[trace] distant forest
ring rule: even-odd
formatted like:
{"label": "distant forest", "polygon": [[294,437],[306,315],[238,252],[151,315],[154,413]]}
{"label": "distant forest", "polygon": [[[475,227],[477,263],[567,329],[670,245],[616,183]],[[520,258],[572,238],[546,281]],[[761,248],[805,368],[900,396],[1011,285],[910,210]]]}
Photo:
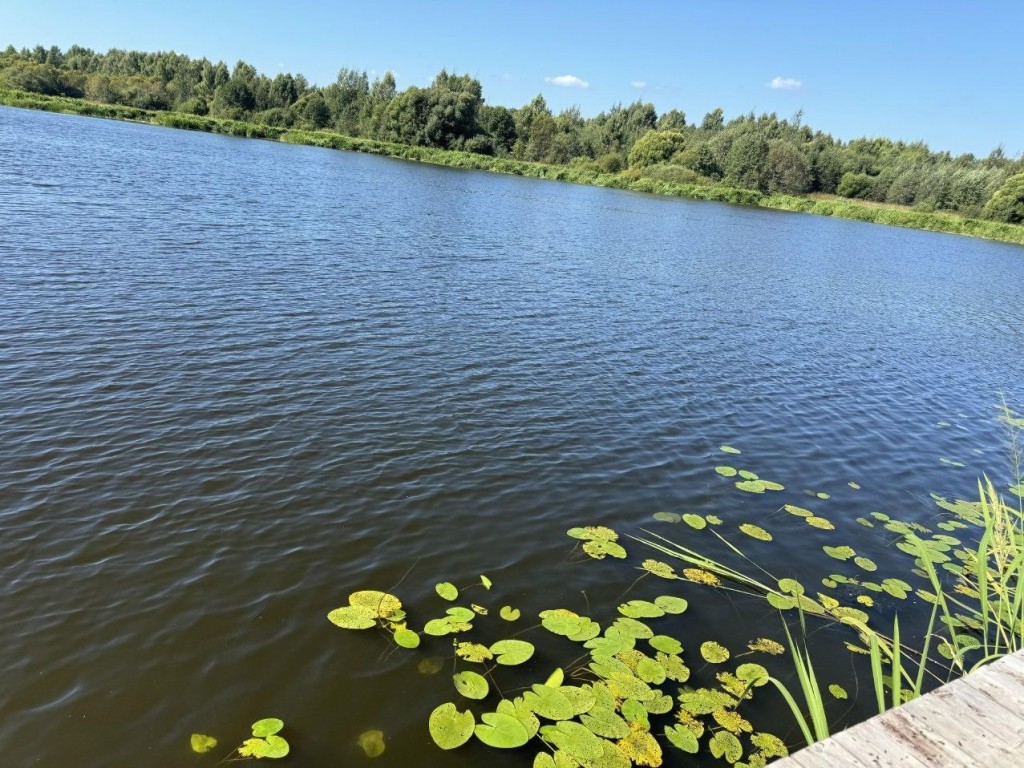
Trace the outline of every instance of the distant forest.
{"label": "distant forest", "polygon": [[693,123],[676,108],[659,115],[652,104],[639,101],[584,119],[576,107],[553,114],[541,94],[519,109],[486,104],[478,79],[441,71],[429,86],[398,90],[391,72],[371,81],[366,72],[342,69],[334,82],[322,87],[310,84],[303,75],[279,74],[270,79],[242,60],[233,67],[174,53],[151,53],[114,49],[102,54],[83,47],[18,49],[10,46],[0,54],[0,88],[71,97],[154,110],[166,110],[291,128],[328,129],[355,137],[576,167],[682,183],[730,186],[793,195],[820,193],[1015,223],[1024,223],[1024,156],[1010,159],[999,147],[983,158],[933,151],[925,144],[866,137],[843,142],[803,124],[801,112],[789,118],[751,113],[727,120],[719,108]]}

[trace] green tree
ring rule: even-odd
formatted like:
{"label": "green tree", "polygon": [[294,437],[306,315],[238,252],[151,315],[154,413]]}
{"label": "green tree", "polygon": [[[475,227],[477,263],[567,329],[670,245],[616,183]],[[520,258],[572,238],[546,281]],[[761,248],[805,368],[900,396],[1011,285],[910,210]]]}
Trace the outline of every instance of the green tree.
{"label": "green tree", "polygon": [[705,114],[701,124],[701,130],[710,131],[715,131],[722,130],[724,126],[724,114],[722,108],[718,108]]}
{"label": "green tree", "polygon": [[649,131],[634,144],[628,155],[628,165],[632,168],[642,168],[661,163],[667,162],[675,153],[683,151],[686,145],[686,136],[676,131]]}
{"label": "green tree", "polygon": [[863,173],[856,173],[848,172],[843,174],[837,189],[837,194],[844,197],[853,198],[865,198],[871,189],[873,184],[873,177]]}
{"label": "green tree", "polygon": [[752,129],[746,131],[733,142],[726,158],[725,168],[727,181],[738,186],[765,191],[765,169],[769,151],[769,142],[756,130]]}
{"label": "green tree", "polygon": [[1000,187],[986,204],[983,211],[987,217],[993,220],[1016,224],[1024,223],[1024,173],[1020,173],[1009,178],[1002,187]]}
{"label": "green tree", "polygon": [[803,152],[794,144],[786,140],[778,139],[770,142],[765,162],[763,185],[768,193],[801,194],[809,190],[812,182],[811,165]]}

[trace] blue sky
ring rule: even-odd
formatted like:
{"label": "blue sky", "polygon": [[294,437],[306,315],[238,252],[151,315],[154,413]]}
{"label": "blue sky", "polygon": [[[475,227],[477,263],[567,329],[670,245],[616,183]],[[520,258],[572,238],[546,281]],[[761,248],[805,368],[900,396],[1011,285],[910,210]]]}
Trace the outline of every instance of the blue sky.
{"label": "blue sky", "polygon": [[161,3],[76,0],[0,0],[0,45],[85,45],[102,51],[111,47],[174,51],[230,63],[243,58],[265,73],[300,72],[321,85],[332,81],[340,67],[397,74],[399,86],[426,85],[442,67],[480,78],[488,103],[519,107],[541,92],[555,111],[577,104],[586,117],[637,98],[653,102],[659,111],[681,108],[692,122],[719,105],[728,118],[752,110],[789,116],[802,107],[806,123],[844,139],[867,135],[925,141],[933,148],[984,155],[999,144],[1013,157],[1024,151],[1024,0],[836,3],[824,2],[579,2],[575,0],[496,3],[488,0],[372,3],[245,0],[175,0]]}

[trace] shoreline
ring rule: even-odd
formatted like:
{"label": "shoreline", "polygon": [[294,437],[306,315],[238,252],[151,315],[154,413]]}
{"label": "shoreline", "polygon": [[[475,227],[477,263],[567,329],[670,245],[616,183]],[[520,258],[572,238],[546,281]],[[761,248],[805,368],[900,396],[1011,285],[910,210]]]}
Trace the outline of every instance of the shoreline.
{"label": "shoreline", "polygon": [[437,165],[559,181],[695,200],[721,202],[775,210],[808,213],[870,223],[982,238],[1017,245],[1024,245],[1024,226],[964,217],[952,213],[928,212],[866,204],[850,198],[830,197],[825,199],[777,194],[769,195],[753,190],[719,186],[674,183],[616,173],[600,173],[569,165],[552,165],[457,151],[414,146],[348,136],[330,131],[293,129],[174,112],[149,110],[71,98],[0,89],[0,106],[4,106],[111,119],[248,138],[258,138],[294,144],[381,155]]}

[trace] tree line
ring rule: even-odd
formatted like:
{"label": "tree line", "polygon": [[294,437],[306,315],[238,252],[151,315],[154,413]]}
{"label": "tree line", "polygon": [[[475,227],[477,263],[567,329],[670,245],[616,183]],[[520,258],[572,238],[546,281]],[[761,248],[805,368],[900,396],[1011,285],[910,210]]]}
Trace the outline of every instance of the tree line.
{"label": "tree line", "polygon": [[825,194],[912,207],[924,211],[942,210],[1013,223],[1024,223],[1024,156],[1010,159],[1000,147],[984,158],[933,151],[925,144],[866,137],[844,142],[804,124],[800,112],[790,118],[751,113],[726,120],[722,109],[711,110],[697,123],[675,108],[659,115],[651,103],[620,104],[587,119],[574,107],[554,114],[541,94],[519,109],[485,103],[479,79],[441,71],[428,87],[411,86],[399,92],[391,72],[373,80],[364,72],[343,68],[328,86],[313,85],[301,74],[282,73],[270,78],[242,60],[233,66],[169,52],[152,53],[114,49],[102,54],[84,47],[16,49],[11,45],[0,54],[0,87],[154,110],[166,110],[288,128],[327,129],[355,137],[545,163],[565,165],[679,183],[721,185],[789,195]]}

